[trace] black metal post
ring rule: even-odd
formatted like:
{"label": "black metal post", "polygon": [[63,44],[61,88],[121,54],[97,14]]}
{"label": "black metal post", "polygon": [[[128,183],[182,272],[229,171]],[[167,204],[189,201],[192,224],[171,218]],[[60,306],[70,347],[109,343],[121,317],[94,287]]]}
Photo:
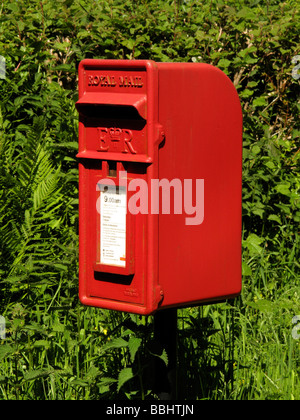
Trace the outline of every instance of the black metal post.
{"label": "black metal post", "polygon": [[177,308],[172,308],[159,311],[154,314],[154,339],[161,349],[161,350],[165,349],[168,357],[168,366],[160,359],[156,357],[155,364],[155,382],[154,389],[160,400],[170,400],[176,398],[176,376],[177,354]]}

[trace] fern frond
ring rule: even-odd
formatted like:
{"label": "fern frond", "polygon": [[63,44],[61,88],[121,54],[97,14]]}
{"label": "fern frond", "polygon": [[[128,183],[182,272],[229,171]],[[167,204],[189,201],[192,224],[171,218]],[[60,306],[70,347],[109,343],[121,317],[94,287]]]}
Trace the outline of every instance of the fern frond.
{"label": "fern frond", "polygon": [[60,176],[59,177],[60,169],[59,167],[55,172],[53,169],[47,171],[47,176],[44,172],[45,177],[40,180],[33,192],[33,212],[37,212],[46,201],[46,205],[51,207],[55,202],[56,196],[60,189],[58,184]]}

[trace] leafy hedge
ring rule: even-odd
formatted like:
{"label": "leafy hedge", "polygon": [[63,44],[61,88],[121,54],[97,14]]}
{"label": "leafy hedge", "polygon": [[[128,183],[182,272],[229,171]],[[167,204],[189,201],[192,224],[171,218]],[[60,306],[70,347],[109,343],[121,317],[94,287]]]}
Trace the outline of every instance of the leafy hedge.
{"label": "leafy hedge", "polygon": [[[243,256],[244,296],[238,307],[239,312],[244,308],[243,303],[259,295],[273,300],[286,288],[298,287],[299,267],[300,178],[299,173],[299,79],[292,75],[294,57],[299,54],[299,9],[297,0],[277,1],[242,0],[180,1],[113,0],[101,1],[72,0],[24,1],[5,0],[0,4],[0,54],[6,61],[6,79],[0,79],[0,258],[1,292],[0,311],[7,319],[7,339],[0,344],[0,358],[3,362],[0,372],[0,384],[3,398],[96,398],[114,390],[111,396],[122,392],[122,385],[135,376],[141,380],[143,371],[140,358],[137,372],[131,369],[137,349],[146,354],[143,345],[145,334],[139,327],[149,327],[148,322],[130,317],[131,332],[137,341],[126,340],[129,330],[124,327],[124,315],[84,308],[78,304],[77,291],[77,192],[77,115],[74,105],[77,98],[77,67],[82,58],[149,59],[160,61],[186,61],[210,63],[222,69],[235,84],[241,100],[244,118],[243,215]],[[100,349],[107,340],[107,330],[113,339],[123,334],[123,348],[136,348],[135,352],[104,359]],[[106,350],[122,348],[121,342],[113,342]],[[202,387],[197,397],[205,395]],[[135,395],[132,390],[125,395]]]}

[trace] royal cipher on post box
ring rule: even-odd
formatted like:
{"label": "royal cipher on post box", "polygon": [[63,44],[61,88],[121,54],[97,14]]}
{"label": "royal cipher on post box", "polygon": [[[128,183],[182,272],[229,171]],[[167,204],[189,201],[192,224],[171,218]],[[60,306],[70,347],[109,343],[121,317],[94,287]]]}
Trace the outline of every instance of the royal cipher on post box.
{"label": "royal cipher on post box", "polygon": [[239,295],[241,288],[241,192],[242,170],[242,113],[237,93],[229,78],[220,70],[208,64],[194,63],[158,63],[148,60],[109,60],[85,59],[79,65],[79,99],[76,105],[79,115],[79,250],[79,298],[86,305],[147,315],[164,308],[189,306],[219,301]]}

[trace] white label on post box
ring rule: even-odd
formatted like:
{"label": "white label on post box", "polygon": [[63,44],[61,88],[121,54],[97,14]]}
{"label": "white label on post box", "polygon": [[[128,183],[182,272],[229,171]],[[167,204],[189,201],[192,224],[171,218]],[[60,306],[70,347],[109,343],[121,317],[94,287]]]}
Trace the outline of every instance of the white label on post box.
{"label": "white label on post box", "polygon": [[109,185],[106,191],[100,192],[100,264],[111,265],[122,267],[125,267],[126,263],[126,187],[119,187],[113,188]]}

